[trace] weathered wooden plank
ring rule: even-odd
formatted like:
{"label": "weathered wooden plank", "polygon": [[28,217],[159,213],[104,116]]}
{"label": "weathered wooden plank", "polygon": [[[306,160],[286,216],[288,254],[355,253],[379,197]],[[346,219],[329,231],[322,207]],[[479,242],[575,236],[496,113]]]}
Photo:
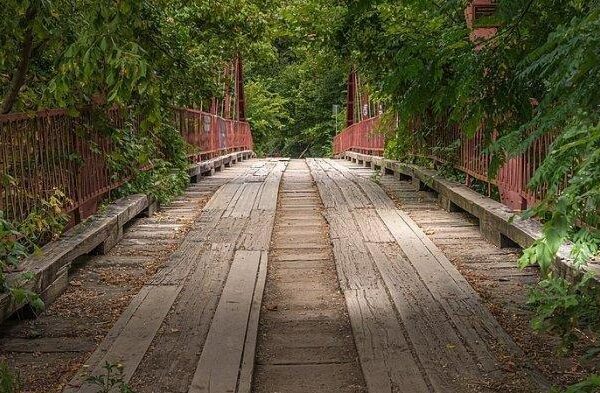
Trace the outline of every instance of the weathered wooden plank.
{"label": "weathered wooden plank", "polygon": [[362,242],[363,240],[362,236],[356,223],[354,220],[354,215],[348,211],[340,211],[336,209],[327,209],[324,213],[325,218],[329,224],[329,232],[331,239],[335,239],[346,238],[351,239],[356,243]]}
{"label": "weathered wooden plank", "polygon": [[268,251],[262,251],[258,274],[249,317],[241,365],[237,393],[251,393],[255,358],[257,343],[261,305],[267,277],[268,259]]}
{"label": "weathered wooden plank", "polygon": [[328,177],[338,186],[346,201],[347,206],[351,210],[356,209],[373,207],[370,200],[356,184],[356,183],[346,177],[333,167],[325,160],[320,160],[317,161],[325,171]]}
{"label": "weathered wooden plank", "polygon": [[[344,176],[358,185],[364,192],[375,208],[389,208],[394,209],[396,204],[388,197],[384,190],[376,184],[373,180],[364,178],[363,176],[356,176],[348,170],[349,168],[336,160],[327,159],[323,160],[332,167],[336,169]],[[364,170],[369,176],[374,173],[371,169]]]}
{"label": "weathered wooden plank", "polygon": [[237,243],[238,249],[253,250],[268,250],[270,244],[274,221],[275,219],[275,211],[265,211],[253,210],[246,228],[242,233]]}
{"label": "weathered wooden plank", "polygon": [[250,218],[244,218],[229,217],[225,218],[221,218],[216,225],[207,235],[204,242],[215,243],[220,243],[225,242],[235,244],[238,242],[241,236],[245,231],[250,220]]}
{"label": "weathered wooden plank", "polygon": [[[499,364],[500,357],[507,355],[517,356],[521,353],[483,305],[478,296],[456,269],[418,227],[414,222],[392,206],[392,201],[376,184],[340,165],[319,161],[321,168],[327,173],[329,180],[321,176],[321,182],[334,181],[340,188],[345,184],[336,177],[343,176],[346,180],[359,185],[374,206],[381,222],[373,221],[372,209],[351,208],[351,218],[333,208],[328,209],[327,215],[334,244],[339,277],[345,292],[349,292],[352,284],[357,291],[367,287],[364,281],[357,280],[352,283],[350,277],[359,275],[369,276],[368,268],[351,260],[355,254],[362,260],[371,260],[374,265],[373,279],[379,278],[381,291],[388,290],[400,318],[398,323],[407,329],[405,334],[414,353],[419,356],[420,369],[427,377],[428,388],[437,391],[462,391],[474,386],[484,392],[492,381],[499,382],[511,377],[507,373],[503,373]],[[350,239],[357,244],[353,226],[369,241],[369,259],[352,249],[352,243],[335,245],[339,240]],[[532,391],[543,384],[533,372]],[[387,232],[376,225],[382,222],[387,228]],[[320,192],[326,191],[326,186],[320,186]],[[332,170],[339,171],[339,175],[332,174]],[[353,322],[355,333],[358,322]],[[407,255],[403,259],[401,250]],[[349,199],[347,191],[344,196]]]}
{"label": "weathered wooden plank", "polygon": [[149,283],[153,285],[177,285],[182,283],[189,274],[194,266],[194,264],[201,254],[206,249],[207,245],[194,242],[183,242],[177,250],[172,253],[166,263],[155,275]]}
{"label": "weathered wooden plank", "polygon": [[249,217],[256,200],[263,185],[262,183],[246,183],[239,189],[239,197],[228,207],[223,216],[226,217],[245,218]]}
{"label": "weathered wooden plank", "polygon": [[[407,220],[411,220],[400,212],[381,209],[379,213],[411,263],[432,294],[452,320],[457,330],[469,344],[471,349],[477,356],[484,369],[491,372],[498,369],[497,360],[494,352],[502,348],[508,352],[519,354],[518,348],[489,312],[483,305],[478,295],[459,272],[443,254],[426,236],[418,227],[412,227],[408,225]],[[417,235],[415,231],[422,232],[421,236]]]}
{"label": "weathered wooden plank", "polygon": [[[126,311],[122,316],[123,321],[118,322],[112,330],[109,336],[114,338],[102,357],[92,355],[91,360],[98,361],[92,364],[85,362],[89,365],[90,375],[100,375],[104,372],[102,367],[106,363],[117,363],[123,365],[123,378],[125,382],[129,381],[141,361],[163,320],[181,289],[181,286],[154,286],[148,285],[143,288],[137,296],[138,300],[132,301],[129,307],[135,309],[131,311]],[[85,381],[76,391],[82,393],[91,393],[96,392],[98,388]],[[100,346],[96,352],[104,350]],[[77,384],[78,381],[73,381],[71,385]]]}
{"label": "weathered wooden plank", "polygon": [[73,393],[78,392],[81,387],[90,375],[90,370],[92,370],[97,366],[112,347],[116,339],[127,326],[133,315],[138,309],[147,296],[148,290],[143,288],[133,299],[114,325],[101,343],[85,362],[82,367],[69,382],[63,391],[65,393]]}
{"label": "weathered wooden plank", "polygon": [[[66,286],[62,278],[73,260],[82,255],[89,253],[108,239],[111,240],[105,249],[111,248],[122,233],[122,227],[130,220],[148,206],[148,196],[137,194],[122,198],[110,205],[106,211],[99,213],[64,233],[59,240],[51,242],[42,248],[42,252],[37,253],[26,259],[21,264],[21,268],[32,275],[33,279],[29,280],[24,284],[24,288],[35,292],[41,295],[47,303],[50,303],[57,294],[62,292]],[[8,294],[0,294],[0,322],[25,305],[23,303],[18,303]],[[21,272],[7,275],[8,282],[18,281],[21,276]],[[47,296],[51,291],[54,296]]]}
{"label": "weathered wooden plank", "polygon": [[224,210],[233,202],[236,195],[239,196],[239,191],[243,184],[244,183],[233,181],[226,184],[219,188],[203,209],[203,211],[216,210]]}
{"label": "weathered wooden plank", "polygon": [[393,242],[394,239],[383,222],[377,214],[376,209],[362,209],[360,210],[356,210],[352,212],[354,219],[366,242],[385,243]]}
{"label": "weathered wooden plank", "polygon": [[0,339],[0,351],[6,354],[10,352],[15,353],[44,353],[87,352],[95,349],[95,343],[88,337],[81,338],[79,337],[58,337],[28,338],[13,338]]}
{"label": "weathered wooden plank", "polygon": [[396,313],[390,301],[384,288],[373,288],[369,289],[345,290],[344,294],[347,304],[355,341],[369,393],[422,392],[430,392],[426,376],[413,356],[411,347],[404,337],[404,329],[396,317]]}
{"label": "weathered wooden plank", "polygon": [[187,242],[202,242],[206,241],[212,230],[219,224],[221,216],[222,216],[223,210],[219,209],[214,209],[216,210],[203,211],[200,216],[196,221],[184,240],[184,244]]}
{"label": "weathered wooden plank", "polygon": [[249,319],[261,256],[261,251],[237,251],[215,314],[195,373],[188,392],[192,393],[203,392],[235,392],[238,380]]}
{"label": "weathered wooden plank", "polygon": [[[364,219],[360,214],[364,209],[348,212],[344,206],[354,195],[346,193],[343,201],[334,200],[329,205],[325,214],[329,223],[339,282],[345,296],[359,357],[369,392],[430,392],[427,377],[412,354],[411,344],[406,341],[404,329],[398,318],[371,256],[366,248],[362,234],[355,220]],[[322,176],[322,167],[328,167],[327,162],[311,163],[311,170],[316,179],[322,199],[335,181],[333,177],[342,177],[342,174]],[[349,209],[365,205],[359,203]],[[365,229],[369,224],[364,224]]]}
{"label": "weathered wooden plank", "polygon": [[[254,172],[255,168],[248,168],[235,172],[227,171],[220,174],[213,185],[225,184],[209,206],[204,209],[178,250],[169,260],[166,267],[154,277],[153,285],[146,285],[134,299],[102,343],[87,362],[87,366],[74,378],[68,391],[90,391],[90,386],[85,381],[91,369],[92,374],[103,373],[102,366],[105,361],[118,362],[124,365],[124,380],[129,381],[135,372],[137,386],[154,386],[163,391],[186,391],[193,374],[224,284],[233,254],[233,246],[242,231],[246,228],[248,219],[222,218],[223,213],[231,203],[239,189],[246,184],[241,179],[245,174]],[[147,242],[132,239],[127,241],[137,247],[151,247]],[[170,215],[187,212],[182,205],[169,210]],[[172,314],[168,313],[177,298]],[[182,296],[176,297],[183,286]],[[237,181],[234,187],[227,186]],[[262,163],[255,170],[264,167]],[[196,350],[189,350],[192,345]]]}
{"label": "weathered wooden plank", "polygon": [[480,371],[477,359],[472,357],[470,353],[469,343],[464,343],[462,338],[457,334],[455,326],[451,323],[451,319],[430,292],[410,263],[404,257],[402,252],[396,243],[391,244],[369,243],[368,247],[387,287],[392,299],[417,355],[423,365],[423,367],[436,391],[462,391],[468,386],[474,386],[483,385],[488,375]]}
{"label": "weathered wooden plank", "polygon": [[365,179],[361,178],[358,182],[361,188],[365,193],[368,197],[375,208],[380,209],[395,209],[396,207],[394,203],[388,196],[383,189],[372,180],[370,179]]}
{"label": "weathered wooden plank", "polygon": [[338,275],[342,290],[351,289],[355,289],[378,288],[382,287],[379,275],[363,242],[355,242],[347,238],[340,238],[332,241]]}
{"label": "weathered wooden plank", "polygon": [[287,162],[278,162],[267,178],[261,191],[259,198],[257,198],[257,203],[254,209],[263,210],[275,210],[277,206],[278,194],[280,182],[283,174],[287,166]]}
{"label": "weathered wooden plank", "polygon": [[335,209],[339,211],[348,210],[349,208],[340,188],[333,182],[317,162],[315,159],[307,159],[307,163],[309,166],[314,179],[320,193],[321,199],[323,204],[326,209]]}
{"label": "weathered wooden plank", "polygon": [[186,391],[197,366],[201,351],[206,339],[230,266],[233,257],[234,249],[231,244],[214,244],[210,249],[203,252],[194,265],[194,269],[185,284],[177,300],[173,305],[172,310],[163,322],[163,326],[136,372],[132,382],[138,386],[151,387],[157,391],[181,392]]}

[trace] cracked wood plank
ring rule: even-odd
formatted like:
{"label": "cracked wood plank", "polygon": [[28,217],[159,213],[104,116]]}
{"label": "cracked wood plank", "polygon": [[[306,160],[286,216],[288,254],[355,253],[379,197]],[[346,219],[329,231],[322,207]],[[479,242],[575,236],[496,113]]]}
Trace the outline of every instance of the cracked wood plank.
{"label": "cracked wood plank", "polygon": [[355,340],[368,390],[371,393],[413,392],[417,393],[430,391],[426,377],[412,354],[411,347],[404,336],[404,329],[399,320],[384,288],[373,288],[369,289],[349,290],[344,291]]}
{"label": "cracked wood plank", "polygon": [[261,251],[237,251],[216,311],[195,373],[189,388],[188,393],[209,392],[232,392],[236,391],[247,331],[250,311],[252,306],[261,256]]}

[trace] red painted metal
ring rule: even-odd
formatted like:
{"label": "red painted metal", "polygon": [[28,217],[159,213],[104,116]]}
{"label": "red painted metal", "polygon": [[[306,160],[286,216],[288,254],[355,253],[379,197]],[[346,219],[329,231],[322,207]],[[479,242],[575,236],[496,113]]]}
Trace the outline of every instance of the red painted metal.
{"label": "red painted metal", "polygon": [[[8,219],[22,220],[44,199],[48,199],[56,189],[62,191],[72,202],[68,209],[76,222],[94,213],[100,200],[111,191],[123,184],[127,179],[120,178],[110,170],[106,157],[113,149],[112,141],[94,126],[96,119],[91,110],[83,111],[80,117],[71,117],[63,110],[52,109],[35,113],[17,113],[0,116],[0,208]],[[249,124],[245,122],[230,120],[205,112],[185,109],[175,109],[175,124],[184,138],[195,149],[190,155],[190,161],[198,161],[230,152],[252,148],[252,137]],[[124,118],[119,110],[113,108],[108,115],[109,122],[116,127],[124,127]]]}
{"label": "red painted metal", "polygon": [[244,78],[243,66],[243,62],[241,56],[238,56],[236,60],[236,86],[237,108],[236,119],[240,121],[246,121],[245,104]]}
{"label": "red painted metal", "polygon": [[[415,141],[411,155],[425,157],[441,163],[451,162],[456,169],[464,172],[467,176],[466,182],[470,183],[472,178],[488,183],[489,188],[497,185],[501,201],[510,208],[516,210],[521,210],[531,206],[541,199],[545,193],[545,188],[531,190],[528,185],[535,172],[545,157],[553,140],[553,135],[545,135],[536,140],[526,152],[510,159],[502,166],[495,178],[489,178],[489,172],[491,157],[486,152],[486,143],[483,132],[479,131],[472,138],[468,138],[457,126],[440,125],[422,141]],[[366,154],[383,155],[384,145],[384,133],[377,129],[379,122],[379,117],[374,117],[355,124],[347,128],[335,137],[333,142],[334,154],[338,155],[346,151],[354,151]],[[439,153],[440,150],[455,151],[456,156],[450,158]],[[455,150],[451,149],[457,142],[459,147]],[[413,125],[418,128],[418,121]]]}
{"label": "red painted metal", "polygon": [[[544,188],[531,190],[528,186],[533,175],[545,157],[553,140],[552,135],[545,135],[534,141],[526,152],[510,159],[500,168],[496,178],[490,180],[489,173],[491,158],[486,152],[486,143],[483,132],[479,131],[469,139],[458,127],[441,124],[422,140],[414,140],[412,155],[423,156],[442,163],[451,162],[455,168],[466,174],[466,183],[470,184],[473,178],[488,183],[488,194],[492,185],[497,186],[501,201],[514,210],[521,210],[531,206],[541,199],[546,191]],[[333,139],[333,148],[336,155],[349,150],[382,156],[384,149],[383,133],[377,131],[378,117],[370,118],[355,124],[354,119],[355,96],[357,76],[353,69],[348,80],[348,127]],[[498,29],[494,25],[478,23],[481,18],[492,16],[497,10],[497,0],[473,0],[468,3],[465,13],[467,25],[471,31],[471,41],[478,43],[482,43],[496,34]],[[443,150],[456,152],[456,157],[449,158],[439,152]],[[412,124],[415,129],[419,128],[418,120]],[[453,149],[458,141],[458,149]]]}
{"label": "red painted metal", "polygon": [[253,146],[253,141],[249,123],[242,121],[227,119],[203,111],[178,108],[175,111],[175,122],[178,126],[184,140],[194,147],[195,151],[190,156],[190,160],[195,162],[235,151],[246,150],[251,150]]}
{"label": "red painted metal", "polygon": [[498,5],[496,0],[472,0],[467,6],[465,10],[465,18],[469,29],[471,29],[470,37],[472,41],[477,42],[484,41],[496,35],[497,31],[497,27],[488,25],[484,26],[478,25],[478,21],[482,18],[492,16],[496,11]]}
{"label": "red painted metal", "polygon": [[354,124],[344,130],[339,134],[335,136],[333,144],[334,152],[336,155],[349,150],[360,152],[366,154],[383,155],[384,145],[384,135],[377,131],[380,117],[376,116]]}
{"label": "red painted metal", "polygon": [[347,86],[347,101],[346,126],[348,127],[352,126],[355,122],[356,117],[355,114],[355,104],[357,88],[357,76],[356,72],[353,68],[348,77]]}

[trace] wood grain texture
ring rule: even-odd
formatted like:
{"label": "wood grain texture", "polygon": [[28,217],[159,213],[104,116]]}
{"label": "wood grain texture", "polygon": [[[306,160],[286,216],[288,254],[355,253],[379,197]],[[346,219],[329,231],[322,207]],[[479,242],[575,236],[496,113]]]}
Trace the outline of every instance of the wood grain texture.
{"label": "wood grain texture", "polygon": [[252,306],[254,294],[261,257],[261,251],[237,251],[217,308],[195,373],[189,388],[189,393],[206,392],[236,392],[237,385],[245,342],[250,312]]}
{"label": "wood grain texture", "polygon": [[[332,160],[316,159],[310,166],[321,194],[340,195],[331,189],[339,188],[347,204],[347,209],[336,209],[342,203],[334,197],[325,214],[329,222],[340,283],[345,293],[366,381],[389,380],[393,382],[394,370],[383,360],[376,369],[367,367],[372,355],[368,351],[383,332],[366,337],[375,331],[365,325],[363,314],[371,311],[379,326],[396,323],[405,338],[405,344],[412,356],[399,362],[415,363],[428,390],[439,392],[454,391],[458,392],[491,391],[491,386],[508,381],[512,375],[503,370],[501,361],[508,356],[519,358],[523,354],[485,307],[478,295],[459,272],[416,224],[403,212],[394,207],[394,203],[379,186],[368,178],[365,169],[353,169]],[[536,372],[529,375],[530,391],[542,390],[547,384]],[[370,306],[388,303],[386,315],[393,322],[387,321]],[[393,350],[384,343],[378,351],[392,355]],[[368,203],[356,192],[357,187],[366,196]],[[380,375],[388,367],[387,378]]]}
{"label": "wood grain texture", "polygon": [[[122,316],[123,320],[117,323],[116,328],[119,334],[114,334],[115,339],[102,357],[93,358],[99,360],[93,364],[88,364],[91,370],[90,375],[95,376],[104,374],[103,366],[107,363],[114,364],[119,364],[123,366],[123,381],[129,381],[137,368],[154,337],[180,290],[182,286],[154,286],[148,285],[142,289],[130,306],[134,311],[126,311]],[[89,383],[84,383],[76,391],[82,393],[93,393],[97,391],[97,387]]]}
{"label": "wood grain texture", "polygon": [[[177,249],[171,254],[166,263],[134,299],[117,324],[89,360],[87,365],[71,383],[72,391],[90,391],[90,385],[83,382],[91,372],[98,375],[105,361],[118,362],[124,366],[123,380],[139,392],[162,391],[187,392],[195,377],[213,373],[205,366],[214,366],[212,360],[217,354],[232,365],[228,375],[235,375],[225,385],[236,387],[240,367],[244,364],[244,380],[249,383],[252,368],[250,362],[254,355],[259,304],[261,297],[254,287],[264,288],[266,257],[275,212],[268,197],[263,202],[264,210],[259,210],[261,196],[265,189],[265,182],[269,181],[269,193],[277,188],[285,163],[266,160],[253,162],[242,170],[227,169],[214,176],[219,180],[201,189],[219,187],[206,205]],[[169,214],[187,214],[183,206],[171,206]],[[139,246],[147,247],[152,238],[146,235],[147,241]],[[227,342],[228,351],[223,351],[222,343]],[[151,228],[145,228],[146,233],[152,233]],[[204,352],[212,354],[202,358]]]}

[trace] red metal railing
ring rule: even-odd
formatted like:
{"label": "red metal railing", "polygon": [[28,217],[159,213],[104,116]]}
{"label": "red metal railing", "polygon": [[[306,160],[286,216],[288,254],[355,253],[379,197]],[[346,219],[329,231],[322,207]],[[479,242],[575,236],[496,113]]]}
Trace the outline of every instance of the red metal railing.
{"label": "red metal railing", "polygon": [[[20,113],[0,115],[0,208],[8,219],[22,220],[42,201],[49,198],[56,189],[62,191],[71,201],[68,211],[76,222],[87,217],[95,212],[99,201],[109,192],[122,185],[125,180],[110,171],[107,156],[113,149],[112,140],[96,128],[97,117],[89,109],[77,117],[68,116],[66,111],[52,109],[31,114]],[[175,109],[175,123],[185,139],[195,149],[190,155],[190,161],[201,160],[230,152],[252,148],[252,137],[248,123],[224,119],[218,116],[193,110]],[[124,117],[118,109],[109,110],[108,121],[113,126],[121,128],[124,124]]]}
{"label": "red metal railing", "polygon": [[350,150],[366,154],[383,155],[385,140],[384,135],[377,131],[381,117],[377,116],[362,121],[354,124],[344,130],[339,134],[335,136],[333,142],[334,154],[339,154],[342,152]]}
{"label": "red metal railing", "polygon": [[253,141],[249,123],[241,121],[226,119],[216,115],[196,110],[177,108],[175,111],[175,122],[183,137],[188,143],[196,148],[196,151],[190,155],[190,161],[198,161],[235,151],[244,150],[251,150],[253,146]]}
{"label": "red metal railing", "polygon": [[[422,140],[414,143],[412,154],[429,158],[442,163],[451,162],[455,168],[467,174],[467,184],[474,178],[498,187],[501,200],[504,204],[515,210],[521,210],[531,206],[543,197],[545,189],[531,190],[528,185],[533,175],[545,157],[553,140],[552,135],[545,135],[535,141],[526,152],[510,159],[501,167],[496,178],[490,179],[489,174],[491,156],[485,152],[485,142],[483,132],[477,132],[474,137],[469,138],[456,126],[439,126]],[[383,155],[384,133],[375,129],[378,123],[377,117],[352,125],[334,138],[334,154],[338,155],[345,151],[354,151],[366,154]],[[439,153],[444,150],[453,151],[456,156],[450,158]],[[451,148],[458,140],[458,149]]]}

